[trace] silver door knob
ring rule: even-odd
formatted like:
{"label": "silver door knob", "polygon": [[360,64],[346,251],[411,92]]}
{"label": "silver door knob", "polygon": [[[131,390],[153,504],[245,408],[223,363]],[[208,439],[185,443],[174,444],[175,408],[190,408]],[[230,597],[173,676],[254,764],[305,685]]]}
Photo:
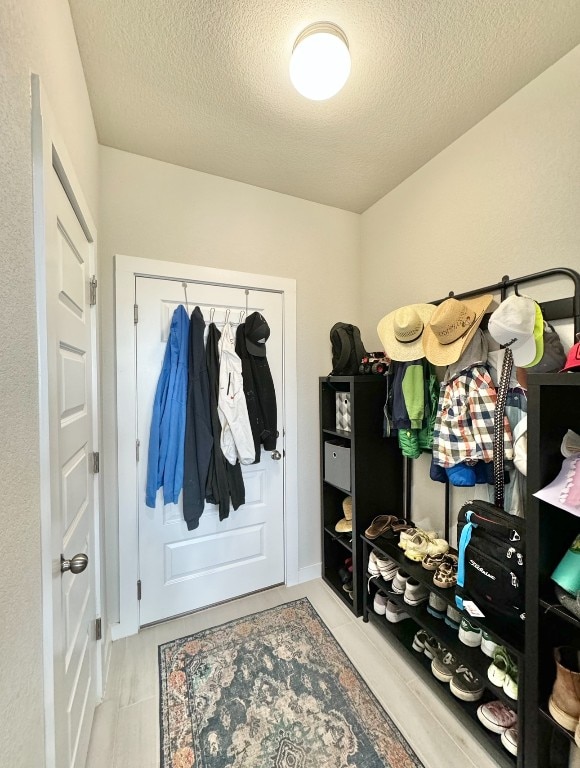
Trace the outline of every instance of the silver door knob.
{"label": "silver door knob", "polygon": [[61,573],[69,571],[74,574],[82,573],[87,567],[89,560],[88,556],[83,553],[79,553],[69,560],[65,559],[63,555],[61,555]]}
{"label": "silver door knob", "polygon": [[271,457],[273,460],[278,461],[281,459],[281,453],[277,450],[276,450],[272,452]]}

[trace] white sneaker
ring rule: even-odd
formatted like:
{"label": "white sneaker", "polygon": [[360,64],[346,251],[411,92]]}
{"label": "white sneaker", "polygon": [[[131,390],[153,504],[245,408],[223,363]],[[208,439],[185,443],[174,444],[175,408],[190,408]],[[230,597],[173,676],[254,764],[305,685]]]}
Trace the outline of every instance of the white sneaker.
{"label": "white sneaker", "polygon": [[404,602],[412,606],[416,606],[419,605],[427,600],[429,596],[429,592],[428,588],[413,578],[409,578],[406,583],[404,595]]}
{"label": "white sneaker", "polygon": [[396,573],[396,574],[393,580],[391,588],[394,593],[398,594],[402,594],[405,592],[406,584],[410,576],[400,569]]}
{"label": "white sneaker", "polygon": [[484,631],[482,635],[481,644],[481,650],[484,654],[490,658],[493,658],[498,645],[487,632]]}
{"label": "white sneaker", "polygon": [[392,623],[398,623],[406,619],[410,618],[408,614],[405,611],[402,606],[392,600],[388,600],[386,606],[385,612],[385,616],[388,621]]}
{"label": "white sneaker", "polygon": [[379,577],[380,573],[377,563],[377,559],[374,549],[369,555],[368,565],[367,569],[369,574],[373,577]]}
{"label": "white sneaker", "polygon": [[479,628],[471,624],[467,619],[463,618],[461,621],[458,636],[460,641],[467,646],[472,647],[477,647],[480,645],[482,637],[482,630]]}
{"label": "white sneaker", "polygon": [[385,615],[387,599],[382,593],[377,592],[374,599],[373,605],[373,609],[376,614],[381,615]]}

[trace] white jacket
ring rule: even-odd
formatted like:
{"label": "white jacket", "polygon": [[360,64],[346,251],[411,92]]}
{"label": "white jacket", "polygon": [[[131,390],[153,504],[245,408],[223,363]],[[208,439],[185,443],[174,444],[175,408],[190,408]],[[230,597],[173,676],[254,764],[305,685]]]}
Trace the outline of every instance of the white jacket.
{"label": "white jacket", "polygon": [[239,457],[240,464],[252,464],[255,460],[255,449],[243,387],[242,368],[241,361],[235,350],[234,336],[230,324],[226,323],[223,328],[221,337],[218,345],[220,361],[219,380],[218,414],[222,428],[220,442],[221,449],[225,457],[230,464],[234,465]]}

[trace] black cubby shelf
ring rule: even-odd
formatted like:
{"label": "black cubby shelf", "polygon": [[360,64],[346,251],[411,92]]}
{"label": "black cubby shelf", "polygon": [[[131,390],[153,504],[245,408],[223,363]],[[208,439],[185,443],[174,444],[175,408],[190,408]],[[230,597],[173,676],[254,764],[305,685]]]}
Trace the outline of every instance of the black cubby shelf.
{"label": "black cubby shelf", "polygon": [[323,433],[326,434],[350,440],[352,432],[348,431],[335,429],[329,429],[323,428]]}
{"label": "black cubby shelf", "polygon": [[573,732],[569,731],[562,726],[553,718],[549,712],[548,708],[540,707],[539,710],[540,716],[554,729],[559,732],[573,743],[575,744],[575,736]]}
{"label": "black cubby shelf", "polygon": [[424,654],[420,654],[412,650],[412,643],[414,635],[419,627],[411,618],[392,625],[382,616],[377,615],[370,610],[367,617],[385,637],[388,642],[397,641],[407,652],[407,659],[427,686],[437,694],[487,752],[493,755],[497,765],[501,768],[515,768],[516,760],[502,746],[500,737],[488,731],[482,726],[477,717],[477,709],[481,704],[494,698],[487,692],[478,702],[464,702],[453,695],[448,685],[436,679],[431,672],[431,662]]}
{"label": "black cubby shelf", "polygon": [[506,695],[502,689],[492,684],[486,675],[492,660],[483,653],[479,647],[470,647],[464,644],[459,640],[458,631],[445,623],[444,619],[438,619],[427,612],[427,602],[417,606],[411,606],[404,602],[403,595],[393,593],[389,584],[380,580],[372,580],[378,590],[404,608],[405,612],[412,618],[414,622],[433,636],[460,661],[480,677],[485,687],[495,698],[503,700],[512,710],[517,711],[518,703]]}
{"label": "black cubby shelf", "polygon": [[324,530],[326,535],[340,543],[344,548],[350,552],[352,552],[352,533],[340,533],[329,527],[325,525]]}
{"label": "black cubby shelf", "polygon": [[[441,588],[433,584],[433,572],[425,570],[420,563],[414,562],[405,557],[404,552],[397,546],[397,540],[392,540],[381,537],[371,540],[363,535],[363,539],[372,548],[377,550],[387,557],[397,562],[402,570],[434,592],[448,604],[456,608],[455,599],[455,590],[451,588],[447,589]],[[523,654],[523,636],[513,632],[509,632],[499,620],[489,617],[483,619],[472,617],[465,612],[460,612],[472,624],[489,633],[499,645],[505,646],[508,651],[519,659]]]}

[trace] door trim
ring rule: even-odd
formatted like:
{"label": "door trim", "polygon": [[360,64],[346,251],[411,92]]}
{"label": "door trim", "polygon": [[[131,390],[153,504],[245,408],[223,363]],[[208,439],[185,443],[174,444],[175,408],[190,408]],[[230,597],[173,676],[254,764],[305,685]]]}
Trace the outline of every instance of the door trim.
{"label": "door trim", "polygon": [[[92,245],[89,264],[92,275],[97,273],[97,231],[88,206],[38,75],[31,74],[31,114],[33,182],[34,260],[35,275],[38,372],[41,565],[45,758],[45,768],[56,768],[56,747],[55,730],[53,612],[52,588],[54,568],[52,553],[51,455],[50,448],[48,358],[46,276],[45,198],[48,193],[48,177],[55,170],[88,241]],[[97,306],[89,314],[91,325],[92,404],[92,450],[97,452],[100,436],[98,401],[98,323]],[[98,616],[102,614],[101,589],[100,491],[98,475],[93,475],[94,491],[94,520],[93,541],[95,607]],[[96,668],[96,686],[97,700],[103,697],[102,641],[97,641]]]}
{"label": "door trim", "polygon": [[118,483],[119,582],[120,586],[119,623],[110,626],[113,640],[135,634],[139,631],[139,609],[137,595],[137,583],[139,576],[138,541],[138,470],[135,451],[137,435],[134,301],[136,277],[142,277],[193,281],[214,285],[280,292],[283,297],[283,365],[284,399],[281,422],[279,426],[281,443],[285,452],[283,488],[285,510],[284,521],[285,553],[285,582],[288,586],[298,583],[298,553],[297,448],[296,312],[296,281],[291,279],[115,254],[115,305],[117,412],[117,447],[118,477],[124,480]]}

